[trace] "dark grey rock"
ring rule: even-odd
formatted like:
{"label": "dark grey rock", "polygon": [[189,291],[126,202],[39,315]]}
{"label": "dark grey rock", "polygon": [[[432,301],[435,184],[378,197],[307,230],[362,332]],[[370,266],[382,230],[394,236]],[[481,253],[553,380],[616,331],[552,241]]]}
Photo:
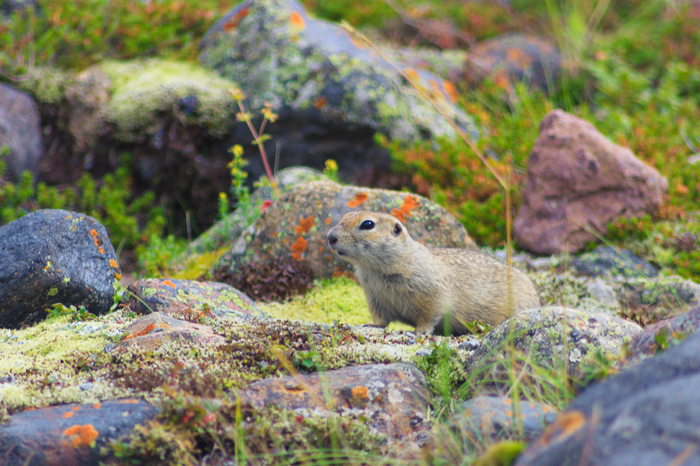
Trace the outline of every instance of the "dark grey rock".
{"label": "dark grey rock", "polygon": [[46,309],[56,303],[86,307],[91,313],[100,314],[108,311],[113,301],[114,281],[120,278],[120,270],[115,253],[105,228],[95,219],[83,214],[61,210],[46,209],[31,213],[0,228],[0,327],[19,328],[43,320],[47,315]]}
{"label": "dark grey rock", "polygon": [[570,266],[580,275],[595,277],[603,275],[607,275],[629,277],[642,277],[651,278],[658,275],[658,269],[648,262],[628,250],[605,246],[600,246],[593,251],[588,253],[582,254],[572,260]]}
{"label": "dark grey rock", "polygon": [[106,462],[110,458],[101,455],[101,448],[123,435],[128,435],[136,425],[154,418],[159,410],[144,402],[139,400],[125,399],[85,405],[66,405],[25,411],[12,416],[8,424],[0,426],[0,460],[4,466],[97,466]]}
{"label": "dark grey rock", "polygon": [[629,364],[654,355],[658,352],[662,350],[665,345],[673,345],[675,338],[684,338],[693,333],[697,332],[698,327],[700,327],[700,306],[696,306],[688,312],[676,317],[658,322],[654,324],[648,325],[639,333],[633,337],[626,347],[627,358],[625,363]]}
{"label": "dark grey rock", "polygon": [[536,465],[541,466],[597,465],[616,466],[630,465],[645,466],[680,464],[687,466],[700,466],[700,454],[697,449],[700,437],[700,334],[695,334],[680,344],[655,357],[648,359],[589,389],[572,402],[537,442],[530,445],[516,461],[516,466]]}
{"label": "dark grey rock", "polygon": [[27,95],[4,84],[0,84],[0,157],[6,162],[6,169],[4,177],[12,181],[19,180],[22,172],[28,170],[36,174],[39,162],[43,156],[44,150],[40,128],[40,119],[37,107],[33,99]]}

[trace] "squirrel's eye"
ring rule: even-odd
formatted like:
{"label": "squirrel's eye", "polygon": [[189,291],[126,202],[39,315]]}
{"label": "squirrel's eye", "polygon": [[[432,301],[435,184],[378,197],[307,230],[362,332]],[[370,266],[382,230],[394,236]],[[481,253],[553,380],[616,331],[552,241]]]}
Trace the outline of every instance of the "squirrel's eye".
{"label": "squirrel's eye", "polygon": [[370,230],[374,228],[375,224],[375,222],[371,220],[366,220],[362,222],[359,228],[361,230]]}

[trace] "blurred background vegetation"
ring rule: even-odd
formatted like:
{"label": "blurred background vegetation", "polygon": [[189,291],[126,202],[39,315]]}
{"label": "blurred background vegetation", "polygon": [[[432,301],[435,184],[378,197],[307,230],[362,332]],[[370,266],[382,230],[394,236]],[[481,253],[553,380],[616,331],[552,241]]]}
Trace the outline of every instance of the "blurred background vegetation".
{"label": "blurred background vegetation", "polygon": [[[700,251],[696,243],[700,233],[700,165],[693,165],[688,159],[700,150],[700,2],[676,0],[518,0],[494,2],[430,0],[340,0],[330,1],[304,0],[305,7],[315,15],[335,21],[345,20],[374,37],[402,46],[471,49],[477,42],[511,32],[536,34],[556,44],[561,54],[561,74],[548,94],[522,83],[512,86],[486,81],[476,86],[460,85],[460,105],[476,119],[485,134],[477,143],[504,171],[510,164],[516,181],[523,180],[529,153],[538,134],[541,118],[550,110],[558,107],[588,120],[613,141],[626,147],[669,179],[669,191],[660,213],[655,217],[619,221],[611,227],[607,240],[631,249],[667,271],[700,281]],[[9,82],[20,79],[22,71],[43,64],[78,71],[101,60],[158,57],[197,61],[199,41],[213,23],[238,2],[223,0],[36,0],[36,8],[13,12],[0,23],[0,79]],[[45,207],[76,209],[94,216],[106,224],[116,248],[135,251],[143,274],[157,274],[159,260],[164,264],[184,247],[185,239],[168,236],[168,220],[162,211],[151,209],[149,196],[131,194],[127,167],[97,183],[86,176],[75,186],[33,185],[30,177],[19,183],[0,183],[1,224],[12,220],[30,210]],[[407,174],[406,188],[434,198],[459,218],[477,243],[494,247],[504,246],[506,227],[504,194],[493,177],[464,143],[444,141],[440,154],[427,145],[404,147],[389,143],[397,171]],[[433,31],[419,42],[406,26]],[[519,193],[515,189],[513,212],[517,212]]]}

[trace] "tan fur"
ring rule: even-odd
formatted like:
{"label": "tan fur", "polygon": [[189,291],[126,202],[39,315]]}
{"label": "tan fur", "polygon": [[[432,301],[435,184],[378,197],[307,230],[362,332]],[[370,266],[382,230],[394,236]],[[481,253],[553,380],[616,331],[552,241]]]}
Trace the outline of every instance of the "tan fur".
{"label": "tan fur", "polygon": [[[429,248],[412,239],[403,224],[396,218],[388,214],[364,211],[347,213],[328,234],[329,244],[341,257],[354,265],[356,276],[364,289],[373,324],[384,328],[391,322],[397,320],[416,327],[417,333],[444,332],[444,318],[449,317],[449,328],[452,334],[470,333],[463,323],[476,320],[495,326],[515,312],[539,306],[539,298],[532,283],[526,275],[514,268],[510,268],[512,298],[509,298],[509,267],[477,251],[451,248]],[[360,229],[366,220],[375,224],[371,229]]]}

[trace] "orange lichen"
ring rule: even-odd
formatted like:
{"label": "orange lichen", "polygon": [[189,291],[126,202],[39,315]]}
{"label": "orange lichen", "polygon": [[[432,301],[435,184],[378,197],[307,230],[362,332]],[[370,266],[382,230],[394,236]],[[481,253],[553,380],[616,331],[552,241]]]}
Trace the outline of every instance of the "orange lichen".
{"label": "orange lichen", "polygon": [[586,425],[586,415],[579,411],[570,411],[572,412],[562,413],[558,415],[553,423],[546,428],[542,436],[537,443],[541,445],[547,445],[553,441],[560,442],[562,441]]}
{"label": "orange lichen", "polygon": [[72,407],[72,410],[75,411],[79,411],[80,409],[80,407],[79,406],[76,406]]}
{"label": "orange lichen", "polygon": [[93,406],[94,409],[101,409],[102,406],[101,403],[97,402],[99,403],[95,403]]}
{"label": "orange lichen", "polygon": [[360,192],[355,195],[354,199],[350,200],[347,204],[348,207],[353,208],[358,207],[364,203],[368,198],[368,194],[365,192]]}
{"label": "orange lichen", "polygon": [[62,419],[65,419],[73,417],[74,413],[69,411],[70,412],[67,412],[62,415],[61,416]]}
{"label": "orange lichen", "polygon": [[392,215],[399,219],[400,221],[405,222],[406,220],[406,216],[410,217],[412,215],[411,210],[419,206],[420,204],[417,198],[411,195],[407,195],[404,199],[404,202],[401,208],[399,209],[394,208],[392,211]]}
{"label": "orange lichen", "polygon": [[115,259],[111,259],[110,258],[109,263],[112,268],[118,269],[120,267]]}
{"label": "orange lichen", "polygon": [[104,250],[100,245],[98,248],[98,252],[101,254],[104,254]]}
{"label": "orange lichen", "polygon": [[169,280],[164,280],[160,283],[162,283],[162,285],[168,286],[173,288],[176,289],[176,286]]}
{"label": "orange lichen", "polygon": [[301,255],[306,249],[307,245],[307,241],[303,237],[299,236],[296,240],[291,247],[292,257],[296,260],[302,260]]}
{"label": "orange lichen", "polygon": [[91,229],[89,233],[94,239],[94,243],[96,247],[99,247],[101,245],[101,241],[98,238],[98,234],[95,229]]}
{"label": "orange lichen", "polygon": [[222,25],[222,29],[227,32],[228,32],[237,27],[241,20],[245,18],[248,14],[249,8],[244,8],[235,14],[230,18]]}
{"label": "orange lichen", "polygon": [[329,217],[325,220],[325,224],[328,226],[330,225],[332,221],[331,217]]}
{"label": "orange lichen", "polygon": [[123,341],[146,335],[156,328],[170,329],[169,325],[163,323],[161,324],[149,324],[142,330],[133,334],[125,336],[122,340]]}
{"label": "orange lichen", "polygon": [[361,401],[367,401],[369,397],[368,396],[368,388],[364,386],[355,386],[351,391],[352,397],[354,400]]}
{"label": "orange lichen", "polygon": [[447,80],[443,80],[442,85],[445,92],[449,99],[452,103],[456,103],[459,97],[459,95],[456,86],[451,82]]}
{"label": "orange lichen", "polygon": [[139,400],[135,399],[126,399],[128,400],[123,400],[118,403],[122,404],[138,404],[139,402]]}
{"label": "orange lichen", "polygon": [[122,277],[120,273],[115,273],[115,278],[120,281]]}
{"label": "orange lichen", "polygon": [[407,75],[410,81],[418,81],[419,79],[419,75],[417,71],[413,69],[409,68],[405,70],[406,77]]}
{"label": "orange lichen", "polygon": [[290,23],[300,29],[304,29],[305,27],[305,21],[302,15],[297,12],[292,12],[289,19]]}
{"label": "orange lichen", "polygon": [[304,218],[300,217],[299,224],[293,229],[298,235],[302,235],[304,233],[308,233],[315,223],[313,216],[308,216],[310,217]]}
{"label": "orange lichen", "polygon": [[323,109],[327,104],[327,100],[324,96],[317,98],[314,102],[313,106],[319,110]]}
{"label": "orange lichen", "polygon": [[99,432],[90,423],[85,425],[74,425],[64,430],[63,434],[68,437],[72,437],[71,441],[73,448],[86,447],[92,446],[99,435]]}

